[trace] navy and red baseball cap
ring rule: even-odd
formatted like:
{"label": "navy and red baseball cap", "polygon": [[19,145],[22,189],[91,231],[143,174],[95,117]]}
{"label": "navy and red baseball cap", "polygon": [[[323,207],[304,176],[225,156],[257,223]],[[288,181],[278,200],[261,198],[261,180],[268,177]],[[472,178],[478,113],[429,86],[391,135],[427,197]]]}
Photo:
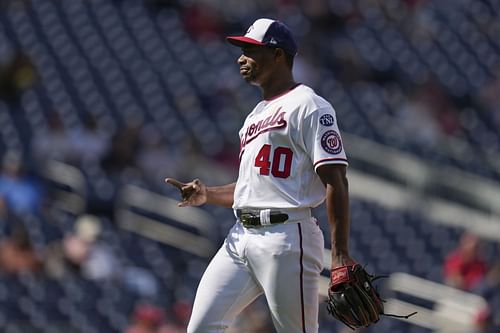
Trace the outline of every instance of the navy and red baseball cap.
{"label": "navy and red baseball cap", "polygon": [[297,43],[290,29],[283,23],[279,21],[265,18],[261,18],[256,20],[248,29],[244,36],[232,36],[226,37],[227,41],[234,45],[241,47],[247,44],[259,45],[282,49],[287,53],[293,56],[295,56],[297,52]]}

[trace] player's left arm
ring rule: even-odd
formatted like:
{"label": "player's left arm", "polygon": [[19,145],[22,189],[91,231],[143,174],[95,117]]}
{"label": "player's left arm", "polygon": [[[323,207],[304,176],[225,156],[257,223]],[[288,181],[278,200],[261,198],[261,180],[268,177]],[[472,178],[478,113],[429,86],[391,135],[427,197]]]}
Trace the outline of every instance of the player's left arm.
{"label": "player's left arm", "polygon": [[319,166],[316,171],[326,188],[326,206],[331,235],[332,264],[332,268],[354,264],[355,262],[349,255],[349,230],[350,226],[349,209],[349,204],[348,181],[346,175],[346,165],[340,164],[325,164]]}

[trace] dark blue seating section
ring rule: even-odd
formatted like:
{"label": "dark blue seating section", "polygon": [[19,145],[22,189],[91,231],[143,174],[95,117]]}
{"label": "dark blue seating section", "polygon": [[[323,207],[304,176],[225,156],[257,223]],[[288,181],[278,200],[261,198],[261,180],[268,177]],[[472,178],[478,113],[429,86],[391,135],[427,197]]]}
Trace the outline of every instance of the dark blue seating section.
{"label": "dark blue seating section", "polygon": [[[6,42],[3,51],[6,55],[20,47],[32,60],[39,75],[40,85],[23,94],[19,112],[1,115],[3,149],[28,148],[32,134],[48,128],[47,115],[51,110],[60,113],[65,126],[71,130],[81,125],[84,113],[92,113],[99,125],[111,132],[133,119],[156,125],[168,143],[177,145],[191,138],[201,143],[201,152],[211,155],[220,152],[227,141],[237,144],[236,132],[239,128],[242,116],[233,110],[249,108],[258,98],[258,91],[239,80],[235,61],[239,51],[224,44],[223,38],[197,41],[186,32],[183,12],[168,7],[153,11],[137,2],[42,1],[34,3],[23,10],[12,8],[1,13],[0,37]],[[500,61],[495,21],[498,9],[492,1],[466,1],[452,5],[439,2],[423,1],[410,10],[401,3],[397,6],[361,3],[350,6],[350,15],[338,16],[335,8],[324,14],[342,23],[334,27],[309,27],[315,23],[315,17],[305,15],[300,28],[304,46],[301,68],[316,79],[309,80],[314,87],[335,105],[343,130],[410,152],[436,163],[451,164],[463,169],[498,178],[498,171],[490,161],[489,154],[498,152],[500,125],[492,98],[495,94],[497,68]],[[236,28],[221,18],[220,25],[231,31]],[[315,46],[317,59],[311,58],[309,48]],[[460,140],[443,143],[448,136]],[[405,130],[408,125],[416,128]]]}
{"label": "dark blue seating section", "polygon": [[[108,220],[103,219],[102,241],[111,247],[122,265],[151,272],[159,286],[154,297],[143,298],[133,290],[116,281],[104,282],[93,281],[71,272],[60,280],[47,277],[43,274],[14,276],[0,274],[0,307],[2,311],[0,322],[14,325],[28,322],[43,331],[62,330],[66,327],[74,327],[91,332],[120,332],[126,325],[137,301],[147,299],[167,309],[178,299],[192,300],[198,282],[207,264],[205,260],[120,229]],[[442,281],[442,264],[445,257],[456,245],[463,230],[438,225],[419,214],[387,209],[376,204],[353,199],[351,203],[352,220],[351,235],[351,253],[359,262],[367,264],[370,270],[382,274],[394,272],[405,272],[438,282]],[[428,332],[424,329],[408,328],[408,324],[384,317],[378,329],[382,326],[395,331]],[[318,207],[315,213],[325,234],[326,244],[330,242],[324,207]],[[492,260],[498,253],[494,243],[484,242],[484,249],[488,259]],[[229,225],[234,219],[231,212],[227,210],[223,213],[214,211],[222,223]],[[338,325],[326,316],[321,316],[321,325],[331,329]],[[39,240],[34,244],[42,250],[49,241]],[[50,226],[62,235],[65,226]],[[48,226],[47,221],[37,220],[39,226]]]}
{"label": "dark blue seating section", "polygon": [[[183,157],[193,151],[215,162],[229,150],[236,156],[239,142],[236,135],[244,116],[259,98],[259,91],[241,81],[235,63],[239,50],[227,46],[221,36],[199,37],[187,28],[183,15],[190,10],[183,1],[156,2],[67,0],[63,1],[33,1],[23,5],[6,5],[0,12],[0,60],[8,59],[19,49],[30,58],[37,72],[38,84],[23,91],[18,100],[0,102],[0,155],[12,150],[24,153],[26,162],[35,176],[39,161],[33,155],[34,140],[50,130],[51,113],[58,114],[66,131],[73,132],[81,128],[90,114],[101,129],[110,136],[129,126],[151,126],[158,130],[169,154]],[[302,49],[297,66],[302,78],[335,105],[341,128],[345,131],[413,154],[436,165],[456,167],[494,179],[500,179],[500,172],[490,160],[500,151],[500,122],[493,96],[497,96],[500,47],[498,21],[500,8],[496,1],[455,1],[325,2],[322,14],[300,5],[294,9],[299,15],[282,18],[299,31]],[[132,291],[114,283],[97,283],[73,273],[60,281],[42,275],[0,276],[0,326],[12,332],[70,332],[77,327],[82,332],[121,332],[128,323],[135,304],[140,298]],[[133,163],[116,172],[105,165],[103,155],[70,162],[83,172],[87,188],[89,212],[102,215],[104,241],[113,250],[121,264],[151,272],[158,283],[157,295],[151,301],[167,309],[178,299],[192,300],[199,279],[206,265],[206,261],[175,249],[119,229],[112,219],[113,201],[121,185],[128,181],[176,198],[179,192],[130,171],[136,167]],[[442,260],[456,245],[462,230],[435,224],[419,213],[387,209],[372,203],[351,199],[352,225],[351,255],[377,273],[406,272],[435,281],[442,281]],[[29,215],[23,219],[36,249],[42,251],[51,243],[60,239],[71,229],[75,216],[59,213],[54,221],[43,215]],[[241,32],[255,17],[248,17],[238,23],[221,8],[218,24],[223,33]],[[428,330],[384,318],[372,331],[424,333]],[[230,210],[206,207],[218,222],[219,241],[223,238],[234,218]],[[324,332],[338,331],[338,325],[322,314],[321,325]],[[320,207],[315,211],[324,230],[328,230],[324,209]],[[485,243],[486,253],[491,260],[498,251],[495,244]],[[0,232],[4,238],[9,227],[2,220]],[[262,16],[256,6],[248,15]],[[45,182],[47,194],[53,184]],[[331,241],[326,231],[326,245]]]}

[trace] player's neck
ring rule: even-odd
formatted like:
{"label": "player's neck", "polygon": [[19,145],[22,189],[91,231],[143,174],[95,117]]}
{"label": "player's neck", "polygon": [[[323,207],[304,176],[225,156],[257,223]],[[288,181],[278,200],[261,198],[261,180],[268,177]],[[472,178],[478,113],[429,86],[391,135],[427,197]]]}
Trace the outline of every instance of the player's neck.
{"label": "player's neck", "polygon": [[260,86],[262,93],[263,99],[270,100],[288,91],[297,85],[291,73],[288,75],[277,75],[271,80],[265,83]]}

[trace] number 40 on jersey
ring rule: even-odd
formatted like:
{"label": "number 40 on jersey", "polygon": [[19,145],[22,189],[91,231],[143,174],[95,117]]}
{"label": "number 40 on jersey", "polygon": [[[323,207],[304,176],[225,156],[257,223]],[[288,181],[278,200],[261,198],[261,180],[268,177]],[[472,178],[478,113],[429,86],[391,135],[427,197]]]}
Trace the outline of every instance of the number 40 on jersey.
{"label": "number 40 on jersey", "polygon": [[264,144],[256,156],[254,166],[260,168],[260,174],[268,176],[271,173],[272,176],[279,178],[286,178],[290,177],[292,160],[293,156],[293,152],[290,148],[286,147],[279,146],[275,148],[271,155],[272,146],[268,144]]}

